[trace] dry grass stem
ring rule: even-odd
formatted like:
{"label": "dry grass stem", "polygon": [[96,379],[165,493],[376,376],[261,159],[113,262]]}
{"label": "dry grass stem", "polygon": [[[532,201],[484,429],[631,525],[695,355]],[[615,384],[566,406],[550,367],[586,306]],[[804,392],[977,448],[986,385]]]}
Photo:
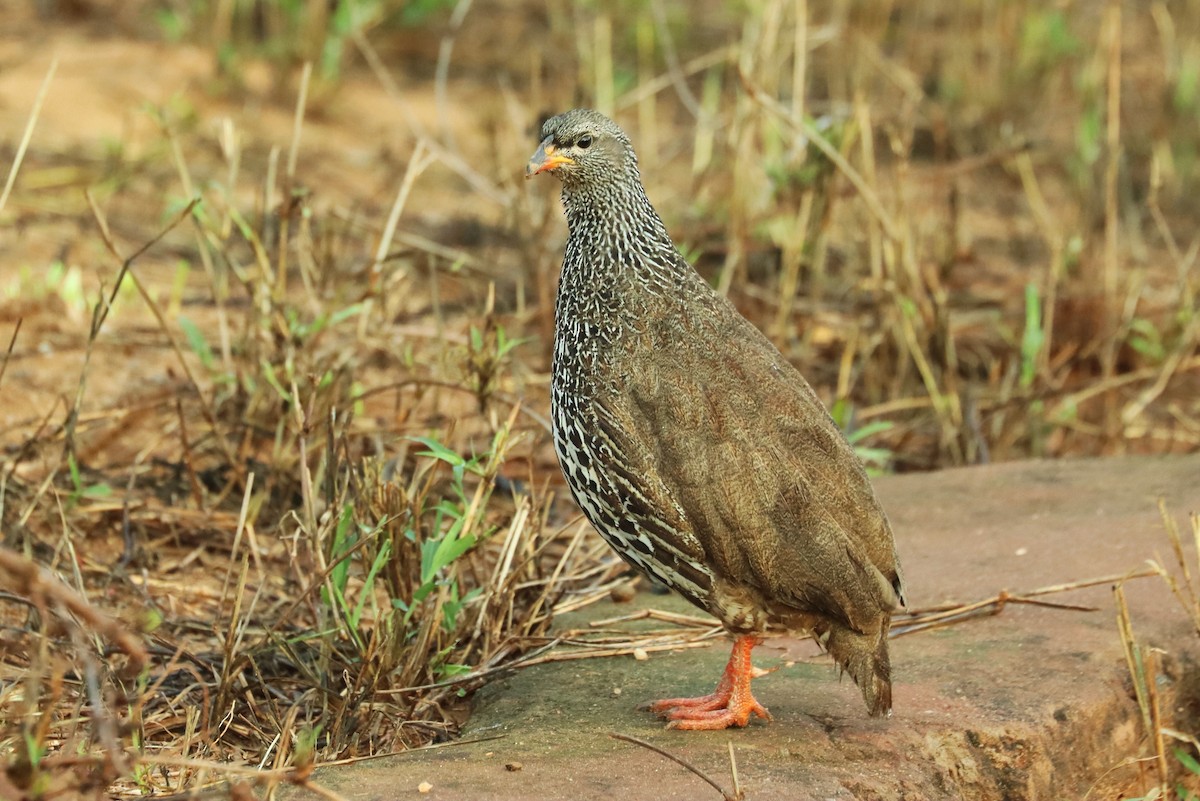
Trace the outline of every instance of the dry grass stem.
{"label": "dry grass stem", "polygon": [[56,56],[51,63],[36,95],[6,180],[3,190],[0,194],[0,214],[2,214],[12,191],[29,145],[51,83],[58,67],[59,60]]}
{"label": "dry grass stem", "polygon": [[132,660],[134,667],[140,669],[149,663],[149,654],[139,638],[110,616],[95,608],[88,600],[45,569],[10,549],[0,547],[0,569],[9,577],[8,585],[15,595],[24,598],[37,609],[48,612],[52,607],[57,614],[74,616],[89,631],[112,642]]}
{"label": "dry grass stem", "polygon": [[[631,743],[651,751],[681,766],[704,781],[718,792],[725,801],[741,801],[744,797],[736,786],[736,768],[734,768],[735,786],[735,792],[731,794],[707,774],[694,766],[682,758],[640,738],[634,736],[616,732],[610,732],[609,736],[615,739]],[[730,753],[732,761],[732,749]]]}
{"label": "dry grass stem", "polygon": [[1157,570],[1149,569],[1047,586],[1022,593],[1010,593],[1003,590],[993,597],[970,603],[962,604],[950,602],[935,607],[907,610],[893,618],[891,638],[956,624],[978,617],[999,615],[1009,603],[1024,604],[1071,611],[1098,611],[1097,607],[1040,600],[1041,596],[1061,593],[1101,585],[1105,585],[1158,575]]}

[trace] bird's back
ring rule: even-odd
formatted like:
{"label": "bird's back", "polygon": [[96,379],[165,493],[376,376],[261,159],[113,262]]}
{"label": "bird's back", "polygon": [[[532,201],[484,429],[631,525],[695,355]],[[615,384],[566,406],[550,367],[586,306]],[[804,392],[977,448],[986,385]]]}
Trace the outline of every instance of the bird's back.
{"label": "bird's back", "polygon": [[[892,532],[859,460],[809,385],[759,331],[697,277],[682,294],[660,303],[645,302],[638,330],[629,332],[597,366],[610,377],[592,381],[608,391],[593,398],[593,413],[607,454],[596,462],[620,485],[622,473],[636,478],[639,490],[633,499],[644,517],[670,527],[664,554],[684,554],[707,571],[714,596],[691,598],[734,628],[759,629],[767,622],[787,624],[789,615],[816,613],[858,628],[870,628],[897,604],[901,591]],[[720,597],[722,585],[750,593],[754,613],[742,620],[749,611]]]}

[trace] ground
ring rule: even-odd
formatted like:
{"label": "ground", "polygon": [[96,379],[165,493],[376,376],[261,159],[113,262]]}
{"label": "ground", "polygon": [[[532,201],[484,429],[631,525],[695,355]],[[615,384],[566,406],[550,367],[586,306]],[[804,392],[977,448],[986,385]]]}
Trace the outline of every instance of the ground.
{"label": "ground", "polygon": [[[877,487],[894,520],[914,613],[1009,595],[1015,599],[983,606],[982,615],[910,634],[903,619],[891,646],[896,680],[894,715],[884,720],[868,718],[852,682],[841,680],[811,641],[773,640],[756,650],[756,665],[772,672],[756,680],[756,694],[775,718],[740,731],[715,733],[671,732],[636,704],[662,694],[703,694],[715,680],[728,653],[726,638],[702,648],[537,665],[496,682],[481,692],[462,743],[317,774],[349,799],[382,799],[429,781],[433,799],[505,798],[594,799],[618,797],[674,799],[717,797],[699,778],[656,753],[612,737],[613,733],[637,737],[684,759],[730,790],[728,747],[732,745],[745,798],[840,799],[970,799],[1121,798],[1145,792],[1148,773],[1129,758],[1137,749],[1140,713],[1118,629],[1114,587],[1121,584],[1137,641],[1160,649],[1159,701],[1176,729],[1194,733],[1200,706],[1199,648],[1187,614],[1157,576],[1128,579],[1170,551],[1157,503],[1181,510],[1200,504],[1199,458],[1029,462],[881,479]],[[558,623],[569,633],[652,608],[688,614],[688,607],[674,598],[642,594],[631,604],[599,603]],[[703,630],[680,628],[663,635],[660,623],[659,641],[685,641]],[[637,640],[634,624],[601,624]],[[982,499],[968,508],[960,502],[964,495]]]}
{"label": "ground", "polygon": [[[1195,10],[1083,2],[1066,9],[870,2],[820,9],[774,0],[746,9],[720,2],[693,16],[673,4],[507,3],[361,3],[357,29],[327,15],[350,4],[163,4],[54,0],[7,8],[0,38],[0,159],[12,177],[0,203],[0,654],[0,753],[22,794],[167,794],[231,777],[229,764],[276,765],[293,782],[311,766],[482,734],[514,704],[542,728],[496,785],[559,770],[536,759],[536,745],[583,730],[581,747],[667,774],[657,755],[605,737],[608,727],[656,739],[656,724],[632,717],[626,699],[683,683],[702,691],[723,648],[688,650],[632,663],[553,662],[540,648],[629,586],[623,566],[581,521],[563,488],[546,430],[553,296],[565,229],[553,180],[523,180],[541,116],[581,103],[608,109],[635,137],[648,190],[684,253],[804,371],[874,472],[903,473],[882,480],[917,607],[1130,570],[1153,553],[1155,486],[1113,480],[1195,462],[1102,462],[1057,474],[1055,466],[965,468],[943,481],[927,470],[1029,459],[1194,453],[1200,440],[1200,314],[1196,314],[1195,225]],[[895,641],[911,680],[900,684],[899,746],[926,749],[946,777],[980,756],[973,740],[960,752],[938,740],[964,715],[936,667],[976,670],[985,644],[1018,673],[1027,643],[1118,676],[1111,620],[1071,629],[1087,659],[1027,633],[1071,613],[1009,605],[999,617]],[[856,696],[794,643],[764,648],[764,663],[800,662],[761,681],[778,724],[742,731],[786,762],[750,760],[747,787],[780,771],[871,797],[863,743],[896,731],[856,717]],[[1111,516],[1095,553],[1058,537],[1123,490],[1129,537]],[[1126,705],[1112,759],[1155,752]],[[1010,710],[1030,743],[1045,743],[1047,705]],[[979,681],[1004,719],[1003,699],[1069,692]],[[815,740],[846,763],[822,776],[798,755]],[[1093,734],[1110,728],[1101,687],[1079,726]],[[583,637],[592,650],[630,641],[621,633]],[[1084,760],[1071,775],[1101,781],[1108,767]],[[550,663],[507,677],[504,666],[534,656]],[[619,685],[623,694],[602,720],[587,718]],[[1183,488],[1169,497],[1178,516],[1197,508]],[[933,723],[904,717],[938,698]],[[1151,786],[1120,773],[1114,794]],[[551,681],[563,691],[535,703],[528,694]],[[694,755],[719,774],[725,752]]]}

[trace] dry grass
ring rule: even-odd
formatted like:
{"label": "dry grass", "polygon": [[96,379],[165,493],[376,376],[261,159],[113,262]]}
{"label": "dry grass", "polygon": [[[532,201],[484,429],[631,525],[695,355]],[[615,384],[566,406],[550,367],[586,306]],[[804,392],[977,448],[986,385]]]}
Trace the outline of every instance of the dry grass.
{"label": "dry grass", "polygon": [[[1164,706],[1163,688],[1170,684],[1163,681],[1166,652],[1138,641],[1122,582],[1114,585],[1117,611],[1117,626],[1120,631],[1134,695],[1141,713],[1141,725],[1145,740],[1141,752],[1113,770],[1132,766],[1138,776],[1136,783],[1144,792],[1137,801],[1177,800],[1191,801],[1200,794],[1200,743],[1193,733],[1170,728],[1171,710]],[[1193,560],[1198,552],[1189,557],[1177,524],[1161,499],[1159,507],[1174,564],[1169,567],[1157,560],[1150,560],[1150,574],[1162,578],[1190,620],[1196,632],[1200,633],[1200,590],[1193,582]],[[1200,516],[1193,512],[1191,517],[1193,547],[1200,542]]]}
{"label": "dry grass", "polygon": [[[0,432],[0,519],[3,523],[0,742],[25,793],[168,794],[248,777],[229,763],[267,769],[255,781],[307,783],[310,766],[452,738],[463,713],[462,693],[518,664],[702,644],[709,627],[628,635],[602,631],[548,633],[552,614],[605,596],[621,570],[554,492],[558,479],[545,437],[546,376],[561,222],[550,189],[520,183],[538,114],[585,102],[615,114],[635,138],[651,193],[686,252],[810,377],[866,458],[880,469],[921,469],[1020,457],[1194,450],[1200,440],[1197,178],[1200,49],[1186,33],[1200,25],[1196,3],[922,3],[768,0],[748,8],[714,1],[692,18],[672,3],[516,5],[481,10],[468,2],[416,4],[381,1],[352,4],[168,4],[153,32],[208,41],[218,96],[289,109],[291,131],[270,138],[231,119],[206,119],[203,98],[153,110],[153,146],[105,153],[58,153],[38,143],[38,108],[55,90],[52,70],[11,147],[0,225],[36,231],[47,213],[76,220],[106,264],[89,263],[80,289],[63,269],[17,255],[20,298],[7,300],[0,397],[16,398],[16,366],[38,359],[40,336],[81,355],[59,402],[35,407]],[[362,125],[338,118],[338,85],[371,82],[405,122],[398,151],[384,146],[348,195],[306,155],[310,125]],[[969,608],[929,610],[911,625],[941,625],[1036,598],[1002,596]],[[417,110],[411,98],[424,68],[433,111]],[[80,323],[56,313],[85,305]]]}

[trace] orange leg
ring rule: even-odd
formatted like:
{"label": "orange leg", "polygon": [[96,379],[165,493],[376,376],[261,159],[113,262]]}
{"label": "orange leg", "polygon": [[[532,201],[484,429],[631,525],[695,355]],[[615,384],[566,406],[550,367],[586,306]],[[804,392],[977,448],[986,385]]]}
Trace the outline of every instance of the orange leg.
{"label": "orange leg", "polygon": [[695,730],[718,730],[734,726],[745,727],[753,714],[770,721],[771,715],[752,695],[750,686],[753,670],[751,663],[751,651],[760,641],[755,635],[739,635],[735,639],[731,655],[715,691],[709,695],[693,698],[674,698],[651,702],[647,707],[653,712],[669,720],[668,728]]}

